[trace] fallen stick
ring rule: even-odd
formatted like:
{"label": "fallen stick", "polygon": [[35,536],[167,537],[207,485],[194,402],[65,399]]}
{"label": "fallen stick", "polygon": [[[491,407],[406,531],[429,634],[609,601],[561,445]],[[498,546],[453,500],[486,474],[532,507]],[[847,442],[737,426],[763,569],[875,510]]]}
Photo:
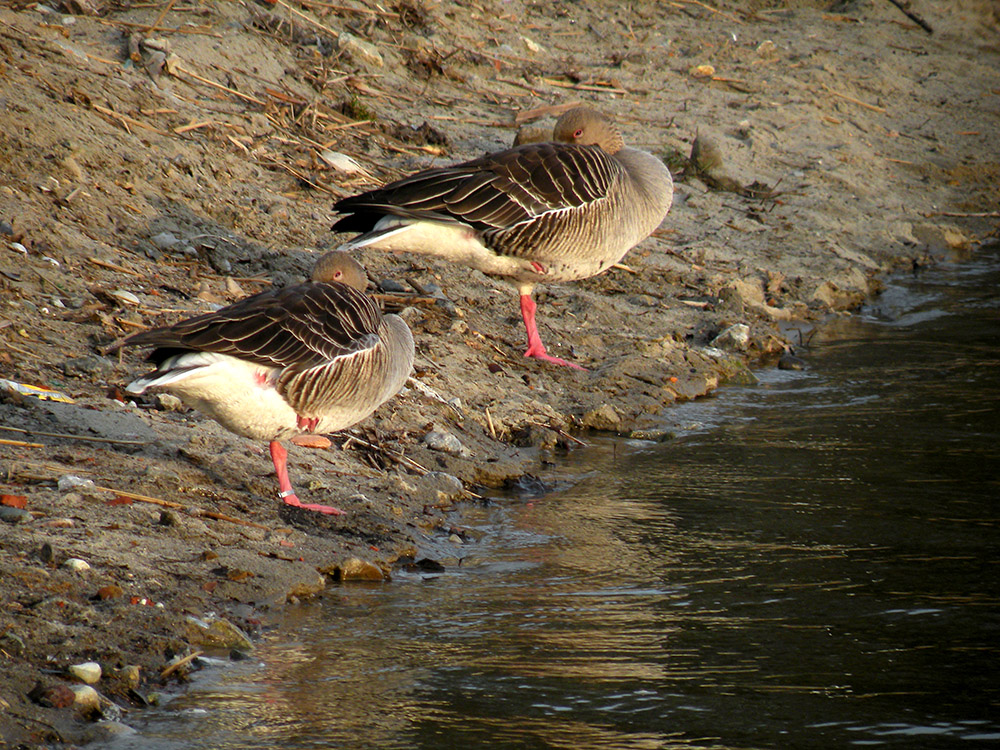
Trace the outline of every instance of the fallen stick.
{"label": "fallen stick", "polygon": [[139,120],[119,113],[97,104],[91,104],[92,108],[101,113],[119,120],[130,134],[131,134],[128,124],[150,130],[164,136],[170,137],[171,134]]}
{"label": "fallen stick", "polygon": [[191,662],[203,653],[202,651],[196,651],[189,655],[178,660],[161,671],[160,679],[164,679],[175,671]]}
{"label": "fallen stick", "polygon": [[238,91],[201,76],[178,64],[169,67],[169,72],[177,77],[177,73],[182,73],[204,84],[218,89],[260,106],[266,106],[266,102],[257,98]]}
{"label": "fallen stick", "polygon": [[170,11],[176,3],[176,0],[168,0],[168,1],[161,10],[153,24],[145,29],[146,32],[151,32],[157,29],[164,18]]}
{"label": "fallen stick", "polygon": [[961,218],[1000,218],[1000,211],[986,212],[929,212],[922,214],[927,217],[939,216]]}
{"label": "fallen stick", "polygon": [[205,517],[217,520],[268,530],[271,528],[259,523],[230,516],[218,512],[205,510],[180,503],[144,495],[101,486],[97,486],[96,490],[112,492],[119,496],[138,501],[169,508],[187,511],[190,515],[198,517]]}
{"label": "fallen stick", "polygon": [[735,22],[740,24],[744,23],[739,18],[719,10],[699,0],[675,0],[683,4],[699,6],[713,13],[718,14]]}
{"label": "fallen stick", "polygon": [[362,438],[353,435],[349,435],[342,448],[342,450],[347,448],[350,443],[357,443],[370,449],[378,451],[417,472],[422,476],[430,473],[430,470],[409,458],[395,451],[374,444]]}
{"label": "fallen stick", "polygon": [[62,438],[92,442],[142,446],[149,445],[151,441],[136,441],[107,438],[84,436],[62,433],[54,433],[30,430],[0,425],[0,429],[27,435]]}
{"label": "fallen stick", "polygon": [[45,444],[35,443],[31,443],[23,441],[14,440],[0,439],[0,445],[7,445],[19,447],[45,447]]}
{"label": "fallen stick", "polygon": [[537,79],[541,82],[556,87],[584,91],[615,93],[625,95],[630,93],[628,90],[610,85],[602,85],[564,82],[549,78],[541,78]]}
{"label": "fallen stick", "polygon": [[929,34],[933,34],[933,28],[920,16],[908,8],[909,2],[904,2],[904,0],[888,0],[902,12],[922,28]]}
{"label": "fallen stick", "polygon": [[828,87],[825,87],[827,91],[833,95],[856,104],[863,107],[883,114],[888,111],[884,108],[870,104],[858,99],[842,93],[833,90]]}
{"label": "fallen stick", "polygon": [[571,435],[563,430],[552,425],[541,422],[527,420],[526,423],[532,425],[545,428],[553,431],[565,438],[572,441],[581,446],[587,446],[587,443]]}

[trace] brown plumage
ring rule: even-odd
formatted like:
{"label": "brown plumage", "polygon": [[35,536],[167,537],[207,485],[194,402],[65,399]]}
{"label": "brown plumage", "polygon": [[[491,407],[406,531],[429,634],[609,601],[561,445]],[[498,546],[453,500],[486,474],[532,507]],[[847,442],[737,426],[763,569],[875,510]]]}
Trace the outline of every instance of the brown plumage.
{"label": "brown plumage", "polygon": [[402,388],[411,370],[414,352],[412,336],[406,324],[395,315],[383,315],[374,301],[364,294],[365,270],[345,253],[329,253],[316,263],[311,282],[252,295],[223,309],[129,337],[121,346],[155,346],[147,359],[157,368],[129,384],[127,392],[139,394],[152,387],[164,388],[233,432],[252,439],[269,441],[281,495],[286,504],[326,513],[343,513],[332,506],[302,504],[293,490],[287,472],[287,453],[279,441],[302,434],[328,432],[346,428],[365,418]]}
{"label": "brown plumage", "polygon": [[672,202],[672,177],[660,159],[646,152],[624,146],[620,131],[605,115],[581,106],[564,113],[556,123],[553,142],[527,144],[452,166],[422,171],[372,191],[340,200],[334,208],[345,216],[333,225],[335,231],[363,233],[339,248],[346,251],[367,246],[393,251],[436,255],[512,281],[519,291],[529,347],[524,355],[574,367],[578,366],[547,354],[537,331],[532,291],[537,282],[577,280],[602,273],[661,224]]}

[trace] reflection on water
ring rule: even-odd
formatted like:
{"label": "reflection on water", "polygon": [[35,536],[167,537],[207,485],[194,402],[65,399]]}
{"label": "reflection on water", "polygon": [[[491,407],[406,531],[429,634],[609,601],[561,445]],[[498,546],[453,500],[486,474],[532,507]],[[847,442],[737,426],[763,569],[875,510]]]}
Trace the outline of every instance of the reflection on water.
{"label": "reflection on water", "polygon": [[511,498],[466,512],[461,522],[482,532],[483,541],[469,546],[462,566],[433,579],[403,574],[387,585],[336,588],[319,603],[294,609],[259,653],[264,664],[241,665],[216,673],[148,719],[141,736],[116,747],[173,748],[681,748],[976,747],[1000,742],[1000,590],[998,514],[1000,451],[1000,310],[998,258],[985,256],[957,268],[938,269],[887,293],[864,315],[838,320],[814,337],[806,373],[766,372],[757,388],[728,389],[717,398],[686,405],[669,413],[680,437],[665,444],[608,440],[572,455],[573,470],[586,465],[589,475],[572,489],[535,499]]}

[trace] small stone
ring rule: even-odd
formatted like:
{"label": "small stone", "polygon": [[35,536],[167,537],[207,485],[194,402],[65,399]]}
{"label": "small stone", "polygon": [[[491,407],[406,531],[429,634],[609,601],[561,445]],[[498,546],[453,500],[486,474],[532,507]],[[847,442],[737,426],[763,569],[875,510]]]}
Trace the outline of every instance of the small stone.
{"label": "small stone", "polygon": [[378,287],[382,292],[389,293],[404,293],[408,291],[405,285],[393,279],[384,279],[378,282]]}
{"label": "small stone", "polygon": [[75,475],[62,475],[57,482],[57,487],[60,492],[66,492],[72,489],[83,490],[92,490],[96,489],[95,483],[89,479],[85,479]]}
{"label": "small stone", "polygon": [[86,684],[91,685],[96,683],[101,679],[102,673],[101,666],[95,662],[87,662],[69,666],[67,670],[70,674],[76,677]]}
{"label": "small stone", "polygon": [[83,744],[98,746],[107,746],[116,738],[129,736],[137,734],[137,730],[119,721],[100,721],[85,728],[81,736]]}
{"label": "small stone", "polygon": [[654,442],[664,442],[673,438],[674,434],[670,430],[656,428],[644,429],[633,430],[629,435],[630,439],[651,441]]}
{"label": "small stone", "polygon": [[96,355],[86,355],[62,362],[63,373],[69,377],[74,377],[94,379],[103,379],[114,370],[115,364],[108,358]]}
{"label": "small stone", "polygon": [[383,58],[375,46],[371,43],[361,39],[348,32],[342,32],[338,38],[337,43],[340,50],[348,52],[356,61],[367,65],[378,67],[382,67],[384,64]]}
{"label": "small stone", "polygon": [[42,525],[51,528],[73,528],[75,525],[75,521],[70,518],[54,518],[44,522]]}
{"label": "small stone", "polygon": [[762,59],[769,60],[777,57],[777,48],[774,42],[770,40],[763,40],[757,47],[755,51],[758,56]]}
{"label": "small stone", "polygon": [[76,698],[76,694],[69,686],[61,684],[49,687],[45,686],[39,682],[27,693],[27,697],[35,703],[43,707],[60,708],[64,708],[73,705]]}
{"label": "small stone", "polygon": [[610,404],[605,403],[596,409],[586,413],[581,420],[584,427],[596,430],[612,431],[616,431],[619,427],[621,423],[621,418],[615,408]]}
{"label": "small stone", "polygon": [[208,615],[203,618],[191,616],[186,617],[186,633],[192,645],[207,646],[228,649],[252,650],[253,646],[249,636],[239,628],[223,618],[212,615]]}
{"label": "small stone", "polygon": [[387,576],[380,566],[357,557],[353,557],[332,566],[332,575],[335,581],[341,582],[352,580],[371,580],[378,581],[385,580]]}
{"label": "small stone", "polygon": [[439,471],[433,471],[413,481],[423,500],[435,503],[448,503],[461,499],[464,495],[464,487],[460,479],[450,474]]}
{"label": "small stone", "polygon": [[178,397],[168,393],[157,393],[155,398],[158,408],[163,411],[176,412],[182,411],[186,408],[183,402]]}
{"label": "small stone", "polygon": [[121,597],[124,593],[123,589],[119,586],[115,584],[109,584],[98,589],[97,594],[97,598],[101,600],[107,600]]}
{"label": "small stone", "polygon": [[14,234],[14,228],[8,221],[4,220],[0,220],[0,234],[11,236]]}
{"label": "small stone", "polygon": [[713,339],[710,343],[711,346],[732,351],[745,351],[748,347],[750,343],[750,329],[748,325],[740,323],[732,325],[724,330]]}
{"label": "small stone", "polygon": [[0,649],[17,656],[25,650],[26,645],[22,638],[12,631],[8,630],[0,635]]}
{"label": "small stone", "polygon": [[226,293],[234,297],[241,298],[247,295],[246,293],[240,285],[231,277],[227,276],[225,280],[225,287]]}
{"label": "small stone", "polygon": [[74,698],[73,705],[79,710],[85,712],[91,712],[100,710],[101,699],[99,693],[92,687],[88,685],[73,685],[68,687],[74,694]]}
{"label": "small stone", "polygon": [[464,540],[456,534],[450,534],[448,541],[453,544],[464,544]]}
{"label": "small stone", "polygon": [[700,65],[694,66],[688,70],[690,76],[697,78],[706,78],[714,76],[716,71],[713,65],[707,64]]}
{"label": "small stone", "polygon": [[168,250],[177,245],[180,241],[172,232],[161,232],[151,237],[150,240],[155,246],[161,250]]}
{"label": "small stone", "polygon": [[450,433],[439,430],[433,430],[424,436],[423,441],[430,449],[461,456],[469,455],[469,451],[465,448],[457,437]]}
{"label": "small stone", "polygon": [[177,514],[169,510],[165,510],[160,513],[158,524],[162,526],[174,526],[178,525],[178,518]]}
{"label": "small stone", "polygon": [[806,361],[788,352],[785,352],[780,358],[778,362],[778,369],[785,370],[797,371],[806,369]]}
{"label": "small stone", "polygon": [[18,524],[28,522],[33,518],[31,513],[27,510],[5,506],[0,506],[0,520],[10,524]]}
{"label": "small stone", "polygon": [[137,665],[126,665],[116,672],[118,677],[126,687],[134,689],[138,687],[140,683],[140,674],[141,668]]}
{"label": "small stone", "polygon": [[91,569],[91,566],[84,560],[77,558],[69,558],[63,562],[63,566],[75,572],[84,572]]}

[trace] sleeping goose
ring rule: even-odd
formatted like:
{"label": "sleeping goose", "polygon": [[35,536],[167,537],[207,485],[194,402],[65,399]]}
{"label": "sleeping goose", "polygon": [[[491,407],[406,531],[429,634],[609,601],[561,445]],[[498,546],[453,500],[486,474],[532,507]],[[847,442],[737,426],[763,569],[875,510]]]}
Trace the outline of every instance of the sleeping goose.
{"label": "sleeping goose", "polygon": [[553,142],[527,144],[456,165],[423,171],[371,191],[339,200],[334,208],[343,215],[333,226],[334,231],[363,233],[337,248],[346,251],[365,247],[438,256],[511,281],[518,288],[528,344],[525,356],[584,369],[547,353],[538,333],[532,291],[537,283],[570,281],[597,275],[619,261],[626,252],[658,228],[672,204],[672,178],[663,161],[649,153],[625,146],[619,129],[607,116],[583,106],[566,111],[556,122]]}
{"label": "sleeping goose", "polygon": [[365,270],[347,254],[332,252],[319,259],[308,283],[257,293],[220,310],[131,336],[120,345],[155,347],[147,359],[157,368],[126,386],[129,393],[140,394],[151,388],[163,388],[240,436],[270,442],[270,452],[279,483],[279,496],[286,504],[327,514],[343,514],[333,506],[302,503],[289,483],[286,448],[278,441],[309,433],[322,433],[344,429],[365,418],[402,388],[411,370],[414,356],[413,340],[408,326],[396,315],[383,315],[374,301],[363,293],[366,281]]}

